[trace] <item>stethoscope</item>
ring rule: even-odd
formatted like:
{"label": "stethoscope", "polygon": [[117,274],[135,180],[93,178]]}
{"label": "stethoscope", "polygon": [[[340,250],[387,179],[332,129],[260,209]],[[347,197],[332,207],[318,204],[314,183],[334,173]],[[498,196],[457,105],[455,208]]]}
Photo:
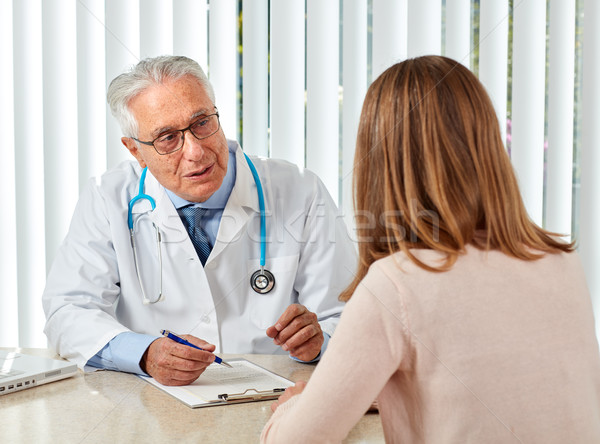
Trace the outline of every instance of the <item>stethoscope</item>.
{"label": "stethoscope", "polygon": [[[265,211],[264,194],[260,178],[254,165],[248,156],[244,153],[247,162],[252,174],[257,187],[260,215],[260,268],[251,275],[250,282],[250,286],[256,293],[263,294],[269,293],[275,287],[275,279],[273,274],[265,268],[266,248],[266,220]],[[138,194],[130,200],[128,207],[128,224],[136,273],[142,293],[143,301],[145,305],[157,303],[165,299],[162,290],[163,283],[162,274],[163,265],[162,260],[161,247],[162,241],[160,232],[157,226],[153,222],[153,226],[156,232],[157,246],[157,252],[160,270],[159,275],[160,284],[159,289],[159,294],[157,300],[152,300],[147,297],[142,281],[140,272],[134,233],[134,223],[132,213],[133,206],[141,200],[146,200],[150,202],[152,212],[156,206],[154,198],[149,195],[144,193],[144,188],[147,170],[146,166],[142,171],[139,184]]]}

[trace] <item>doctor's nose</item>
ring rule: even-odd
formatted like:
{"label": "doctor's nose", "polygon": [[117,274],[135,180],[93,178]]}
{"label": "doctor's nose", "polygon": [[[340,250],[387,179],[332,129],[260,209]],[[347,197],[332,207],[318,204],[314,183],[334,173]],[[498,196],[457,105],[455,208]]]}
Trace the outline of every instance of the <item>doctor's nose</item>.
{"label": "doctor's nose", "polygon": [[185,131],[183,135],[183,144],[182,151],[184,152],[184,156],[191,159],[196,160],[200,159],[203,155],[205,150],[203,146],[204,139],[200,140],[193,135],[191,131]]}

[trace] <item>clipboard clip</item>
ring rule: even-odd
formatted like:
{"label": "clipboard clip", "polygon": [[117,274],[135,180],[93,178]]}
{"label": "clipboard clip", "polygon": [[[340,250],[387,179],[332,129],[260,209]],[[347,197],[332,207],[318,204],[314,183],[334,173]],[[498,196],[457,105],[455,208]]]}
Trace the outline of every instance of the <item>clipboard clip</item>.
{"label": "clipboard clip", "polygon": [[[275,388],[271,390],[266,390],[260,391],[253,388],[250,388],[241,393],[231,394],[224,393],[218,395],[218,399],[225,401],[248,400],[252,400],[269,399],[269,397],[276,397],[280,393],[285,391],[285,388]],[[253,393],[247,393],[249,392],[255,392]]]}

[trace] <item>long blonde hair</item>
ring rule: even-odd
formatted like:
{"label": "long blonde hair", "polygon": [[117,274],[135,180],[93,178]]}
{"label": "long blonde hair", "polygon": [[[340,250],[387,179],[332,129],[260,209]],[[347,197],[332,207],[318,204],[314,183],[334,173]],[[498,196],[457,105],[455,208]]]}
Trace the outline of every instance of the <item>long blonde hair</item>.
{"label": "long blonde hair", "polygon": [[[347,301],[374,261],[399,251],[403,252],[415,263],[426,270],[442,272],[449,270],[468,243],[485,250],[495,249],[522,260],[535,260],[544,254],[574,250],[574,244],[562,242],[530,220],[523,204],[512,165],[503,144],[495,110],[484,88],[474,74],[456,61],[440,56],[425,56],[404,61],[389,68],[369,87],[363,106],[358,133],[354,163],[354,197],[359,245],[359,263],[357,276],[339,298]],[[445,254],[445,262],[436,267],[422,263],[410,249],[433,249]]]}

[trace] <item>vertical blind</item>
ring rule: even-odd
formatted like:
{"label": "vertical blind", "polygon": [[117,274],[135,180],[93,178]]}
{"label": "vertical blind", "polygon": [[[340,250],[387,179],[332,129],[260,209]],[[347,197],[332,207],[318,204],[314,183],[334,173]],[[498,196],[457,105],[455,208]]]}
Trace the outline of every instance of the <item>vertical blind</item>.
{"label": "vertical blind", "polygon": [[513,24],[513,46],[512,135],[511,156],[521,187],[522,196],[530,216],[537,224],[541,225],[543,216],[543,202],[544,134],[545,82],[545,45],[546,0],[525,0],[514,11]]}
{"label": "vertical blind", "polygon": [[[285,159],[316,171],[338,203],[349,227],[353,227],[351,194],[354,145],[363,98],[369,83],[394,62],[425,54],[446,54],[474,70],[490,92],[531,219],[549,229],[570,235],[577,240],[596,308],[596,317],[600,319],[600,279],[594,271],[600,266],[600,201],[600,154],[595,146],[600,138],[600,59],[600,6],[594,1],[549,2],[545,0],[31,0],[0,0],[0,127],[3,161],[0,165],[0,229],[4,238],[0,252],[0,346],[45,347],[41,297],[48,269],[67,230],[80,190],[89,179],[130,156],[120,141],[121,133],[105,103],[106,86],[118,74],[141,59],[162,54],[184,54],[201,63],[214,86],[223,129],[229,138],[237,138],[248,153]],[[583,4],[584,21],[582,74],[576,71],[576,13]],[[581,103],[574,103],[575,76],[581,74]],[[581,122],[581,139],[574,137],[574,122]],[[574,189],[580,206],[574,205]]]}
{"label": "vertical blind", "polygon": [[[506,64],[508,53],[509,27],[509,6],[507,1],[482,0],[480,8],[479,44],[478,76],[481,81],[485,84],[498,115],[504,117],[507,111],[507,88],[508,71]],[[465,52],[464,43],[460,50],[456,50],[457,58],[462,56],[462,61],[470,62],[470,56]],[[500,118],[501,133],[506,136],[506,118]],[[463,11],[467,5],[461,8],[463,17],[467,11]],[[464,18],[460,25],[465,26]]]}
{"label": "vertical blind", "polygon": [[600,139],[600,57],[600,25],[600,2],[589,0],[584,3],[585,26],[584,31],[583,62],[582,115],[581,172],[580,209],[579,220],[580,228],[578,237],[579,247],[589,286],[595,306],[596,326],[597,337],[600,337],[600,272],[600,229],[600,176],[598,172],[600,168],[600,150],[598,146]]}
{"label": "vertical blind", "polygon": [[0,213],[0,233],[4,233],[0,250],[0,345],[17,345],[18,333],[15,320],[19,312],[19,299],[17,295],[17,278],[16,205],[16,178],[15,135],[15,105],[13,89],[15,87],[13,65],[14,44],[15,40],[13,34],[13,11],[12,4],[2,4],[5,10],[0,13],[0,54],[5,61],[0,66],[0,133],[3,139],[2,146],[2,162],[0,162],[0,205],[4,208]]}

